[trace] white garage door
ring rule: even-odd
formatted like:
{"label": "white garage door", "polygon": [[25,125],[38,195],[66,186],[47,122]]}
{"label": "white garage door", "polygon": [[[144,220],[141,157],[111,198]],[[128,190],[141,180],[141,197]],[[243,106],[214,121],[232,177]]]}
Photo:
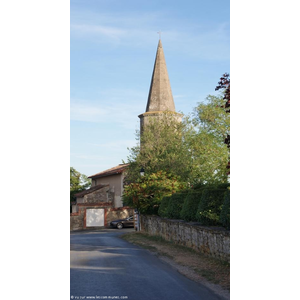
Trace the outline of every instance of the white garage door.
{"label": "white garage door", "polygon": [[87,209],[86,212],[86,225],[87,227],[104,226],[104,209]]}

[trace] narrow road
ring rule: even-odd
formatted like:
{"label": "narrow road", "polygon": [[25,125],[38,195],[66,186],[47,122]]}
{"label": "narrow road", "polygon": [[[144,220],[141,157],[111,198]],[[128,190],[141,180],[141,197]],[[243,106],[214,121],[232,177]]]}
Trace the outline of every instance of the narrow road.
{"label": "narrow road", "polygon": [[100,229],[102,230],[90,231],[72,232],[70,238],[71,243],[70,268],[71,266],[70,274],[71,288],[70,299],[117,299],[140,300],[161,300],[221,300],[222,298],[216,295],[205,287],[186,278],[171,267],[146,250],[131,244],[119,238],[124,233],[133,231],[133,229]]}

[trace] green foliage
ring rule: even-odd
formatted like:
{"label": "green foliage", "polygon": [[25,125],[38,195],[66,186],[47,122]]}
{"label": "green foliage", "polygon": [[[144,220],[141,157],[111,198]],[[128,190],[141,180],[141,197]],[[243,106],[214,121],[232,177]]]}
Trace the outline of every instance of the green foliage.
{"label": "green foliage", "polygon": [[206,98],[206,103],[199,103],[197,107],[194,110],[194,117],[193,121],[196,126],[200,126],[208,133],[212,133],[219,142],[224,143],[225,139],[230,132],[230,116],[224,108],[226,104],[226,100],[223,97],[223,95],[218,96],[208,95]]}
{"label": "green foliage", "polygon": [[224,194],[226,190],[225,189],[207,188],[203,190],[203,193],[200,201],[198,207],[196,218],[201,224],[206,225],[219,225],[220,223],[220,215],[224,199]]}
{"label": "green foliage", "polygon": [[[172,218],[182,218],[186,220],[198,220],[203,224],[219,224],[221,208],[223,204],[216,189],[220,189],[224,192],[228,184],[227,166],[229,157],[229,150],[223,140],[230,134],[230,122],[229,115],[224,108],[226,102],[222,96],[213,96],[209,95],[204,103],[199,103],[192,116],[184,117],[180,123],[173,113],[167,112],[158,118],[148,118],[149,122],[143,128],[142,136],[137,132],[138,145],[128,150],[130,154],[127,160],[129,164],[125,180],[126,184],[123,200],[124,204],[138,208],[143,213],[158,213],[162,216]],[[166,198],[183,189],[183,184],[193,186],[193,190],[203,193],[197,208],[197,197],[191,192],[190,199],[184,202],[182,196],[178,195]],[[139,178],[139,171],[142,165],[147,175],[143,178]],[[150,176],[157,176],[157,179],[151,179]],[[176,187],[176,182],[182,185]],[[198,214],[194,215],[198,208]],[[169,174],[173,174],[170,178]]]}
{"label": "green foliage", "polygon": [[224,201],[221,212],[220,217],[220,221],[222,224],[226,229],[230,229],[230,191],[231,190],[227,189],[224,196]]}
{"label": "green foliage", "polygon": [[158,215],[162,217],[167,217],[167,210],[169,202],[171,198],[171,196],[166,196],[164,197],[163,197],[160,205],[158,211]]}
{"label": "green foliage", "polygon": [[84,190],[89,188],[91,185],[91,179],[87,178],[87,176],[79,172],[72,167],[70,167],[70,201],[74,201],[75,199],[74,195]]}
{"label": "green foliage", "polygon": [[127,183],[134,182],[138,179],[139,169],[143,166],[147,174],[155,173],[162,170],[180,177],[183,181],[188,182],[190,175],[190,170],[192,167],[192,160],[187,144],[183,143],[184,123],[178,121],[178,120],[174,114],[166,112],[166,113],[161,114],[159,118],[149,118],[147,125],[144,126],[142,134],[137,132],[138,145],[130,149],[130,154],[128,158],[129,166],[127,172],[126,179]]}
{"label": "green foliage", "polygon": [[203,186],[202,189],[192,190],[191,189],[185,198],[180,215],[181,219],[182,219],[189,222],[190,221],[197,221],[196,218],[196,214],[198,207],[203,191]]}
{"label": "green foliage", "polygon": [[192,187],[193,190],[197,190],[202,189],[208,186],[202,182],[198,182],[200,183],[197,183],[194,185]]}
{"label": "green foliage", "polygon": [[195,185],[191,188],[196,191],[198,190],[207,189],[223,189],[225,190],[229,188],[230,184],[228,183],[214,183],[206,184],[200,183]]}
{"label": "green foliage", "polygon": [[197,179],[199,183],[218,183],[227,182],[228,178],[227,172],[228,174],[227,166],[229,154],[229,150],[224,142],[224,140],[229,133],[230,127],[230,120],[229,116],[222,107],[225,105],[225,101],[222,96],[213,96],[209,95],[206,99],[206,103],[199,103],[195,109],[193,115],[185,120],[190,129],[185,139],[193,159],[193,166],[192,171],[194,180],[190,183],[197,183]]}
{"label": "green foliage", "polygon": [[149,123],[144,126],[142,136],[137,132],[138,145],[128,150],[130,154],[127,160],[129,166],[126,179],[128,183],[137,181],[139,170],[142,165],[147,173],[154,173],[163,170],[181,177],[182,181],[193,185],[200,183],[220,183],[228,181],[228,171],[227,167],[229,155],[229,150],[224,142],[229,132],[230,127],[229,116],[224,109],[225,101],[222,96],[213,96],[209,95],[206,99],[206,103],[199,103],[192,116],[183,117],[181,122],[171,113],[167,113],[163,114],[158,118],[149,119]]}
{"label": "green foliage", "polygon": [[214,187],[218,189],[222,189],[227,190],[229,189],[230,185],[229,183],[221,183],[214,186]]}
{"label": "green foliage", "polygon": [[187,195],[187,192],[182,192],[184,193],[177,193],[172,195],[170,201],[169,199],[168,206],[166,212],[168,218],[175,219],[180,219],[180,213],[182,209],[184,201]]}
{"label": "green foliage", "polygon": [[126,205],[137,208],[141,213],[148,214],[157,214],[159,206],[164,196],[170,196],[175,193],[185,188],[185,185],[181,182],[179,177],[171,174],[164,171],[159,171],[159,172],[148,174],[139,178],[136,182],[130,183],[125,186],[123,196],[123,203]]}

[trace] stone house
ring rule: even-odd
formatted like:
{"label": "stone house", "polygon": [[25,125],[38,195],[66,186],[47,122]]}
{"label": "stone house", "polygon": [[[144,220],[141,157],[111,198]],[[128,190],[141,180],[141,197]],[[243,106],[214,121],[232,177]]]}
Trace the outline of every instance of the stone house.
{"label": "stone house", "polygon": [[134,213],[134,209],[128,207],[124,207],[121,199],[123,191],[123,184],[126,168],[128,164],[122,164],[91,176],[88,177],[92,179],[92,187],[79,193],[75,194],[76,202],[72,207],[71,220],[71,230],[81,229],[85,229],[88,227],[96,227],[109,226],[110,221],[115,219],[128,217]]}
{"label": "stone house", "polygon": [[124,185],[124,179],[126,171],[128,164],[119,164],[119,165],[91,176],[87,177],[92,179],[92,183],[91,188],[93,188],[99,185],[109,185],[108,193],[113,196],[113,207],[117,208],[119,207],[123,207],[122,199],[121,198],[123,193]]}

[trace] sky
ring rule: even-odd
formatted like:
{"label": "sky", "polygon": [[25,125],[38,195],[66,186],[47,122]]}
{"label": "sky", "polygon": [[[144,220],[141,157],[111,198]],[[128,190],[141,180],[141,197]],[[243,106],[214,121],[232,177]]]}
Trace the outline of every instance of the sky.
{"label": "sky", "polygon": [[176,110],[185,114],[191,113],[194,108],[210,94],[216,94],[215,88],[222,74],[230,72],[230,6],[228,0],[170,1],[71,0],[70,7],[70,165],[83,174],[89,176],[115,166],[127,160],[129,153],[128,149],[136,145],[136,132],[139,128],[139,114],[145,112],[150,84],[160,32]]}
{"label": "sky", "polygon": [[[0,265],[7,276],[1,292],[10,296],[14,290],[14,298],[22,298],[26,292],[33,299],[67,299],[69,295],[70,256],[69,237],[69,176],[70,156],[72,166],[89,176],[121,162],[127,155],[127,146],[134,143],[134,133],[139,121],[137,116],[145,110],[158,40],[157,31],[162,31],[162,42],[177,110],[188,112],[208,94],[212,93],[221,74],[230,71],[231,87],[231,165],[230,173],[231,195],[231,299],[294,299],[298,293],[298,278],[300,245],[297,238],[299,234],[299,141],[299,98],[298,94],[300,61],[300,44],[298,40],[300,24],[298,0],[276,1],[272,0],[230,1],[230,70],[229,65],[229,1],[137,1],[49,1],[1,1],[0,7],[1,49],[0,61],[1,139],[0,157],[2,190],[4,202],[3,211],[10,212],[4,208],[19,207],[11,213],[2,213],[0,221],[3,229],[1,238],[9,246],[2,249],[6,260]],[[270,227],[275,215],[280,222],[275,231]],[[20,230],[20,224],[26,224],[26,233],[13,238]],[[56,288],[50,290],[44,272]],[[29,207],[32,217],[23,211],[24,203]],[[11,260],[19,267],[16,273],[11,267]],[[249,289],[249,282],[253,282],[255,277],[255,289]],[[38,276],[28,276],[28,269]],[[20,243],[31,247],[23,247],[20,255]],[[60,257],[53,261],[44,257]],[[32,290],[32,277],[36,285]]]}

